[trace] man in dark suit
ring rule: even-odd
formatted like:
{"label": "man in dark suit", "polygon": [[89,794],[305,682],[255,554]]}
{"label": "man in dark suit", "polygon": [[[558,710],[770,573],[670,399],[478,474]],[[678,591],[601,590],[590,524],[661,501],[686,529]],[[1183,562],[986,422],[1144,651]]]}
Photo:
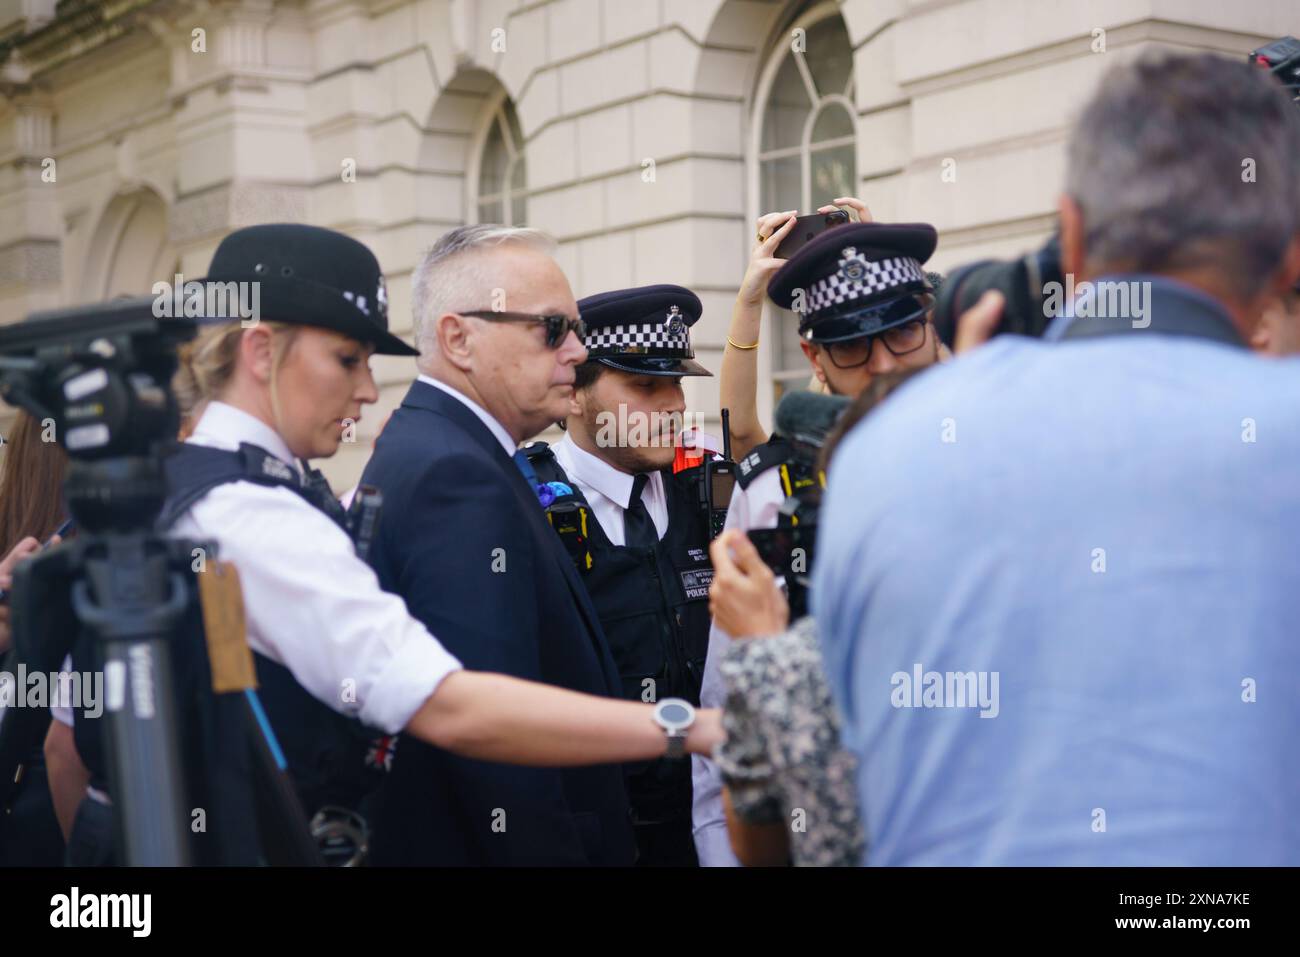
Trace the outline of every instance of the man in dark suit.
{"label": "man in dark suit", "polygon": [[[370,557],[383,587],[402,596],[410,609],[466,667],[499,672],[601,696],[619,697],[620,681],[594,610],[562,546],[548,524],[518,443],[568,414],[576,366],[586,359],[575,298],[542,233],[494,226],[470,226],[451,231],[426,254],[413,279],[413,299],[421,374],[389,421],[361,480],[382,490],[385,509]],[[374,861],[381,864],[490,865],[631,864],[634,850],[621,767],[609,765],[565,770],[525,768],[465,759],[405,736],[397,745],[391,771],[375,801]]]}

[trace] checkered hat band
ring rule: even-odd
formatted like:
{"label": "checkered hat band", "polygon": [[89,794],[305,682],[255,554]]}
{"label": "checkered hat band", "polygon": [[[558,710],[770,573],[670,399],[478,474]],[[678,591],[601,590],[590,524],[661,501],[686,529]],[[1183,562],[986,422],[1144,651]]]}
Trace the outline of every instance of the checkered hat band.
{"label": "checkered hat band", "polygon": [[[847,302],[876,296],[883,292],[918,281],[923,282],[927,279],[919,261],[909,257],[897,257],[875,261],[868,261],[858,258],[843,260],[837,272],[810,285],[807,294],[806,314],[817,314]],[[861,277],[853,280],[844,274],[849,263],[857,263],[862,269]]]}
{"label": "checkered hat band", "polygon": [[681,323],[683,331],[677,335],[671,335],[666,324],[645,323],[603,327],[588,331],[584,343],[591,355],[656,354],[667,353],[686,357],[690,356],[690,345],[685,323]]}

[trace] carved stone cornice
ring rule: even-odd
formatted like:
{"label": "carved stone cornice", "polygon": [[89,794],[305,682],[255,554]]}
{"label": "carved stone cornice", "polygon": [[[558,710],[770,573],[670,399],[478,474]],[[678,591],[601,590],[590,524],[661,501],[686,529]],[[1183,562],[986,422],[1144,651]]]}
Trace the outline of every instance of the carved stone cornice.
{"label": "carved stone cornice", "polygon": [[[159,4],[159,0],[59,0],[54,18],[34,31],[0,41],[0,64],[4,65],[5,83],[26,83],[43,73],[117,39],[135,29],[141,12]],[[11,70],[10,63],[17,56],[18,71]]]}

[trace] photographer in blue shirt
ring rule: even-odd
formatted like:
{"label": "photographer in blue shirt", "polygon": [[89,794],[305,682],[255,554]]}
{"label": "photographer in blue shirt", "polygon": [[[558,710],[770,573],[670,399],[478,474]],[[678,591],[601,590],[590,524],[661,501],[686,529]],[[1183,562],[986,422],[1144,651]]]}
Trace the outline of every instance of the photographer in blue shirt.
{"label": "photographer in blue shirt", "polygon": [[1207,54],[1149,56],[1112,69],[1073,130],[1060,209],[1062,266],[1074,294],[1044,341],[1005,336],[904,386],[845,441],[829,477],[813,592],[831,687],[844,720],[844,743],[856,756],[869,863],[960,865],[1300,865],[1300,639],[1300,363],[1253,354],[1247,347],[1264,305],[1300,277],[1300,113],[1263,70]]}

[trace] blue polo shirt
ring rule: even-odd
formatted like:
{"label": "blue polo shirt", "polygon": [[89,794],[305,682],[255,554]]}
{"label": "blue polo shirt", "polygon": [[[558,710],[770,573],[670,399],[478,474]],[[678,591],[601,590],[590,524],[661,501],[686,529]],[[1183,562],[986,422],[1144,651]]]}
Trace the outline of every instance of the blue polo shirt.
{"label": "blue polo shirt", "polygon": [[[904,386],[854,430],[836,455],[822,519],[813,595],[831,687],[843,717],[845,744],[858,756],[860,797],[872,865],[1300,865],[1300,360],[1258,357],[1237,344],[1226,313],[1205,295],[1166,280],[1153,280],[1153,325],[1138,332],[1048,342],[1008,336]],[[1223,332],[1218,338],[1175,334],[1183,321]]]}

